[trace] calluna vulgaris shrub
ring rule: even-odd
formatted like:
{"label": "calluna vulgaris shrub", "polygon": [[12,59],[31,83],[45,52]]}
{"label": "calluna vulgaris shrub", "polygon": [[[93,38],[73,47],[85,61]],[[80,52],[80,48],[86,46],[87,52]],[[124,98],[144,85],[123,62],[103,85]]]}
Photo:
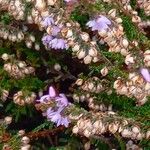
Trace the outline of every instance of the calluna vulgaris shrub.
{"label": "calluna vulgaris shrub", "polygon": [[150,0],[0,0],[0,150],[150,150]]}

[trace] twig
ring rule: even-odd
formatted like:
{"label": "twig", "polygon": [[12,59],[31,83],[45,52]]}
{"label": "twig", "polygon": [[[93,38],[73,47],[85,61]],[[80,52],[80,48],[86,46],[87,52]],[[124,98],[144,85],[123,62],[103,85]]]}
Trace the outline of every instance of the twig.
{"label": "twig", "polygon": [[30,132],[25,135],[27,136],[31,139],[35,139],[41,137],[47,137],[48,135],[52,135],[56,134],[56,133],[64,130],[66,128],[64,126],[60,126],[60,127],[50,130],[49,129],[42,131],[34,132]]}

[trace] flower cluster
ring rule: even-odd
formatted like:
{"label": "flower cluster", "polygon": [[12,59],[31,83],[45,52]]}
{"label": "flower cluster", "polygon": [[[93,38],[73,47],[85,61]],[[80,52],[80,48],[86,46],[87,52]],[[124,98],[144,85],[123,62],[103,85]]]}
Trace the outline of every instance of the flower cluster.
{"label": "flower cluster", "polygon": [[29,93],[31,94],[26,94],[22,92],[24,91],[18,91],[18,92],[14,94],[13,98],[13,102],[18,105],[23,106],[26,104],[30,104],[34,102],[36,98],[36,94],[33,92]]}
{"label": "flower cluster", "polygon": [[64,125],[65,127],[69,127],[68,126],[70,122],[69,119],[65,116],[64,112],[66,107],[71,104],[68,101],[67,96],[66,98],[65,94],[61,93],[57,95],[55,90],[51,85],[49,88],[49,93],[46,95],[44,95],[38,100],[37,101],[44,104],[48,104],[51,101],[55,103],[55,106],[54,107],[50,107],[42,114],[47,117],[48,120],[53,122],[57,124],[57,126]]}
{"label": "flower cluster", "polygon": [[78,79],[76,82],[77,85],[81,87],[78,87],[84,91],[86,91],[90,93],[98,93],[104,90],[104,88],[101,82],[102,82],[99,78],[95,76],[96,77],[89,78],[88,80],[84,81],[82,80],[84,79]]}
{"label": "flower cluster", "polygon": [[66,40],[65,40],[62,38],[57,38],[58,33],[61,31],[61,27],[63,26],[59,25],[61,26],[56,26],[54,23],[54,21],[52,17],[45,17],[42,23],[44,27],[46,27],[49,34],[44,36],[42,39],[43,44],[48,48],[57,49],[67,49],[68,47]]}
{"label": "flower cluster", "polygon": [[[99,112],[95,114],[93,112],[93,116],[92,119],[87,117],[82,117],[78,120],[76,125],[74,126],[72,131],[74,134],[78,134],[86,136],[87,138],[91,137],[95,135],[101,135],[107,132],[114,134],[118,132],[122,137],[126,138],[130,138],[134,140],[140,140],[146,136],[143,132],[139,127],[139,126],[134,125],[129,127],[129,120],[122,120],[122,121],[117,118],[114,112],[107,112],[103,113]],[[115,121],[108,122],[110,116],[111,120],[113,118],[115,118]]]}
{"label": "flower cluster", "polygon": [[28,75],[33,74],[35,70],[33,67],[29,66],[27,66],[27,64],[23,61],[17,61],[13,63],[8,63],[4,64],[4,70],[7,71],[10,76],[16,79],[24,78],[27,74]]}
{"label": "flower cluster", "polygon": [[95,97],[93,97],[88,93],[84,93],[82,90],[82,93],[74,93],[73,96],[74,101],[79,102],[86,102],[87,103],[89,108],[92,110],[96,111],[100,111],[104,112],[107,111],[111,111],[112,109],[112,105],[108,105],[108,106],[103,103],[101,103],[95,100]]}
{"label": "flower cluster", "polygon": [[149,96],[150,94],[150,75],[149,71],[145,68],[141,68],[143,69],[140,69],[141,75],[134,72],[129,74],[128,80],[124,81],[120,78],[117,79],[114,83],[114,88],[115,88],[117,93],[121,95],[125,95],[129,97],[135,97],[137,102],[135,103],[140,106],[146,103],[148,100],[147,96]]}
{"label": "flower cluster", "polygon": [[25,36],[23,32],[21,30],[17,30],[13,28],[9,27],[9,29],[8,29],[5,27],[1,27],[0,30],[0,37],[4,39],[5,40],[9,40],[13,42],[22,42],[20,41],[24,40],[24,36]]}

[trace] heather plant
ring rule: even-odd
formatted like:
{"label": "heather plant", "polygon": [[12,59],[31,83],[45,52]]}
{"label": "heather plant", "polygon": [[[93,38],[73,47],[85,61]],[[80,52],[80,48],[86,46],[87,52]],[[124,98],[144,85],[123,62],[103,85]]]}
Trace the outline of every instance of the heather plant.
{"label": "heather plant", "polygon": [[150,0],[0,0],[0,149],[5,150],[116,150],[150,150]]}

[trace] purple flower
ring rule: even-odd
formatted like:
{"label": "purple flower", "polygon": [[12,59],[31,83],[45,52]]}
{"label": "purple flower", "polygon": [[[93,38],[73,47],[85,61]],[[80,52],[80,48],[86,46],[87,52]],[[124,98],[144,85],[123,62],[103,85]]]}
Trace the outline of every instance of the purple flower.
{"label": "purple flower", "polygon": [[61,117],[60,113],[54,113],[56,114],[51,117],[51,121],[57,124],[57,126],[61,125],[62,115]]}
{"label": "purple flower", "polygon": [[60,28],[57,26],[53,26],[52,29],[52,35],[55,36],[60,32]]}
{"label": "purple flower", "polygon": [[64,39],[60,39],[54,38],[54,39],[50,41],[49,46],[50,47],[54,49],[67,49],[68,47],[67,43]]}
{"label": "purple flower", "polygon": [[48,17],[45,17],[42,23],[44,27],[47,27],[52,25],[53,23],[54,25],[54,21],[52,17],[46,16]]}
{"label": "purple flower", "polygon": [[140,72],[145,80],[148,82],[150,82],[150,74],[148,70],[149,69],[143,68],[139,70],[141,71]]}
{"label": "purple flower", "polygon": [[47,118],[48,120],[53,122],[57,124],[57,128],[59,125],[65,125],[63,126],[68,127],[69,123],[70,123],[67,117],[62,117],[61,114],[61,110],[62,112],[64,108],[63,107],[59,107],[61,108],[58,108],[58,110],[54,112],[54,110],[53,112],[51,108],[49,108],[46,113],[47,114]]}
{"label": "purple flower", "polygon": [[51,107],[47,109],[46,112],[43,113],[43,116],[48,116],[52,114],[53,112],[54,114],[54,112]]}
{"label": "purple flower", "polygon": [[106,17],[101,15],[101,16],[96,19],[90,21],[86,24],[87,26],[92,28],[92,31],[99,30],[97,31],[105,30],[110,27],[107,25],[111,25],[111,21],[107,18]]}
{"label": "purple flower", "polygon": [[68,100],[66,96],[64,95],[66,94],[61,94],[63,93],[59,94],[58,98],[57,96],[55,100],[58,102],[58,106],[63,106],[61,107],[66,106],[68,105]]}
{"label": "purple flower", "polygon": [[39,101],[41,103],[46,103],[50,100],[55,98],[56,97],[56,93],[55,89],[51,86],[49,88],[49,94],[45,95],[44,95],[40,98],[41,99],[36,101]]}
{"label": "purple flower", "polygon": [[44,45],[47,45],[49,42],[50,44],[50,42],[53,38],[53,37],[49,35],[45,35],[44,37],[43,35],[42,41]]}
{"label": "purple flower", "polygon": [[68,127],[68,126],[70,122],[67,117],[63,116],[62,115],[64,110],[69,103],[68,104],[68,100],[66,96],[64,95],[66,94],[59,94],[59,96],[56,96],[56,92],[54,88],[51,85],[49,88],[49,93],[47,95],[43,95],[40,99],[41,100],[36,100],[39,101],[41,103],[46,103],[52,99],[56,105],[52,107],[50,107],[43,113],[44,114],[42,115],[47,117],[47,120],[51,121],[57,124],[57,126],[62,125],[66,126],[64,127]]}

